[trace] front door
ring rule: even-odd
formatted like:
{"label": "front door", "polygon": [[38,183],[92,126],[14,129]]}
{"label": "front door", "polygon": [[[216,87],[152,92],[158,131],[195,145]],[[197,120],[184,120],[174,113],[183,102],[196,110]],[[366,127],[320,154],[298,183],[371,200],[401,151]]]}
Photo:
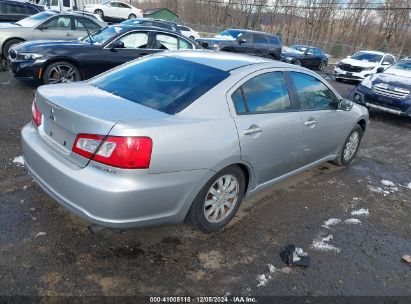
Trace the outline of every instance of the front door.
{"label": "front door", "polygon": [[296,96],[298,100],[303,122],[303,133],[302,150],[303,156],[300,160],[301,164],[308,164],[316,161],[336,153],[338,149],[343,143],[347,134],[350,130],[351,124],[346,124],[343,118],[344,112],[337,110],[337,104],[338,100],[332,90],[319,79],[311,75],[300,72],[289,72],[290,82],[294,85]]}
{"label": "front door", "polygon": [[260,185],[292,171],[297,168],[295,161],[299,157],[302,137],[302,123],[300,113],[294,111],[288,92],[283,72],[261,72],[257,75],[249,76],[240,86],[233,89],[229,92],[229,102],[233,105],[232,115],[237,127],[241,151],[241,158],[252,165],[254,171],[256,186]]}
{"label": "front door", "polygon": [[33,30],[33,40],[74,40],[77,38],[73,30],[72,31],[72,26],[71,17],[66,15],[56,16],[49,19],[44,22],[38,26]]}

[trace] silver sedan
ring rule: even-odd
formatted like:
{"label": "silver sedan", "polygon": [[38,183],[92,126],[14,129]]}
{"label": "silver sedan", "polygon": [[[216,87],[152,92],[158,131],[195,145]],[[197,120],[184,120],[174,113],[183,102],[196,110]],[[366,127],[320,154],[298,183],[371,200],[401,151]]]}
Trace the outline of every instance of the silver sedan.
{"label": "silver sedan", "polygon": [[28,170],[39,185],[57,201],[80,216],[97,225],[106,227],[123,228],[188,221],[204,232],[211,232],[222,228],[232,219],[244,198],[254,194],[281,180],[327,161],[342,165],[348,165],[355,156],[368,121],[368,109],[342,98],[324,79],[307,69],[266,59],[233,54],[204,51],[186,51],[164,53],[145,57],[105,73],[86,82],[43,86],[38,89],[32,108],[32,121],[22,129],[22,145]]}

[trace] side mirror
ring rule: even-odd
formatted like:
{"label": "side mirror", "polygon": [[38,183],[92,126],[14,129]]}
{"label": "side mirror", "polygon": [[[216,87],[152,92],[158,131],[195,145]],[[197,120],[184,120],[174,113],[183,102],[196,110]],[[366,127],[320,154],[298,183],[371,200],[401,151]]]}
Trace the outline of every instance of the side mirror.
{"label": "side mirror", "polygon": [[42,24],[38,26],[37,29],[43,31],[41,30],[46,30],[47,29],[47,25],[43,24]]}
{"label": "side mirror", "polygon": [[113,42],[110,45],[110,49],[113,50],[118,49],[125,48],[124,43],[125,42],[119,41],[118,40]]}
{"label": "side mirror", "polygon": [[378,69],[377,67],[376,73],[381,73],[385,70],[384,69],[383,67],[379,67]]}
{"label": "side mirror", "polygon": [[344,99],[340,99],[337,103],[337,109],[339,110],[346,111],[350,111],[352,109],[353,105],[353,104],[350,100]]}

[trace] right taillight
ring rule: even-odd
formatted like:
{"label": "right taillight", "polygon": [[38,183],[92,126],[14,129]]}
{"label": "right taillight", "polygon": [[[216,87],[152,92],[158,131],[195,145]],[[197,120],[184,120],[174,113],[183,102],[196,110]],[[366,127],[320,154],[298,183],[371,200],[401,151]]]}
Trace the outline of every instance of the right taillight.
{"label": "right taillight", "polygon": [[133,137],[107,136],[91,134],[78,134],[73,145],[72,151],[82,156],[107,165],[120,168],[131,169],[138,169],[149,168],[151,159],[152,145],[152,140],[148,137]]}
{"label": "right taillight", "polygon": [[41,123],[42,115],[38,109],[36,101],[36,99],[35,98],[32,104],[32,120],[34,124],[38,127],[42,124]]}

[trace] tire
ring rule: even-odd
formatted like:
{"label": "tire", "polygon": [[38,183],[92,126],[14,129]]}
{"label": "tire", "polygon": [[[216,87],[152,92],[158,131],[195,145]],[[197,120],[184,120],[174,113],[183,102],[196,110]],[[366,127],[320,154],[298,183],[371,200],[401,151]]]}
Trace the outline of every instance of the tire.
{"label": "tire", "polygon": [[[245,177],[243,171],[236,165],[227,167],[214,175],[203,187],[197,195],[193,202],[187,215],[186,220],[192,224],[196,228],[205,233],[210,233],[221,229],[232,219],[239,207],[244,197],[245,191]],[[230,192],[217,192],[225,188],[219,186],[218,180],[222,180],[222,186],[227,183],[227,189],[234,187]],[[220,195],[221,201],[218,200],[216,196],[210,192],[216,192],[217,195]],[[206,201],[210,202],[214,201],[216,203],[206,204]],[[213,218],[217,212],[216,218],[213,222]],[[212,212],[207,216],[205,214],[209,212]]]}
{"label": "tire", "polygon": [[134,14],[130,14],[128,17],[128,19],[135,19],[136,17],[136,15]]}
{"label": "tire", "polygon": [[318,70],[321,71],[323,71],[327,65],[326,64],[324,61],[321,61],[320,65],[318,66]]}
{"label": "tire", "polygon": [[193,36],[191,36],[188,38],[194,41],[195,39],[195,37]]}
{"label": "tire", "polygon": [[[334,163],[339,166],[346,166],[350,164],[356,155],[358,151],[361,142],[362,136],[363,135],[362,128],[358,125],[356,125],[350,133],[345,141],[343,146],[338,156],[333,162]],[[357,142],[355,148],[349,146],[350,139],[353,140],[353,135],[355,138],[355,135],[353,134],[357,134]],[[351,149],[351,153],[347,153],[347,155],[346,156],[347,149]]]}
{"label": "tire", "polygon": [[45,84],[68,83],[82,80],[82,78],[79,69],[71,63],[63,61],[59,61],[48,65],[44,71],[43,76],[43,83]]}
{"label": "tire", "polygon": [[100,9],[96,9],[94,12],[94,14],[96,14],[100,16],[102,19],[104,16],[104,12]]}
{"label": "tire", "polygon": [[25,40],[19,39],[9,39],[3,46],[3,56],[7,59],[9,54],[9,50],[15,45],[24,41]]}
{"label": "tire", "polygon": [[294,63],[295,65],[300,66],[301,66],[301,60],[300,59],[296,59]]}

